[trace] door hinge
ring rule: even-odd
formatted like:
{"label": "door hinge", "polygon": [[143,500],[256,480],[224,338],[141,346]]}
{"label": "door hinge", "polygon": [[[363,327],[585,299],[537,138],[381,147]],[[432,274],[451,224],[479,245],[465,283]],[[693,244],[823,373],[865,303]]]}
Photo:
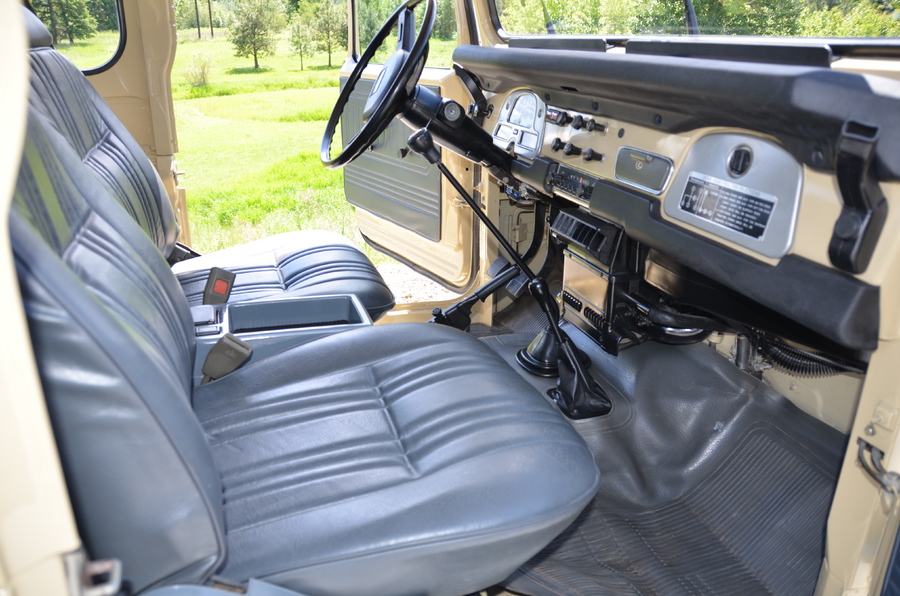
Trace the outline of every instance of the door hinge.
{"label": "door hinge", "polygon": [[883,465],[883,459],[884,455],[882,451],[873,446],[862,438],[857,438],[858,448],[858,461],[863,468],[875,481],[879,483],[886,492],[893,494],[900,494],[900,475],[896,472],[886,470]]}
{"label": "door hinge", "polygon": [[63,556],[68,579],[70,596],[116,596],[122,593],[123,588],[121,560],[116,559],[107,559],[95,561],[89,561],[83,548]]}
{"label": "door hinge", "polygon": [[468,205],[462,198],[455,196],[450,199],[450,203],[452,207],[460,209],[467,209]]}

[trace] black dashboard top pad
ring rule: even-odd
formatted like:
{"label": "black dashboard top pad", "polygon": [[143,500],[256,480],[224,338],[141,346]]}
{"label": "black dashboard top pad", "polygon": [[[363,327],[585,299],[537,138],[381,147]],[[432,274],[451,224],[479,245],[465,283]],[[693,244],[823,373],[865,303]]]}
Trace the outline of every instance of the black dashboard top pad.
{"label": "black dashboard top pad", "polygon": [[463,45],[454,50],[454,60],[480,79],[484,89],[497,93],[527,85],[543,95],[548,102],[575,110],[599,112],[615,118],[670,132],[679,132],[709,126],[731,126],[753,130],[777,138],[799,161],[819,170],[833,170],[839,140],[846,123],[855,123],[876,131],[875,170],[879,180],[900,180],[900,82],[819,67],[766,64],[695,58],[546,49],[497,48]]}

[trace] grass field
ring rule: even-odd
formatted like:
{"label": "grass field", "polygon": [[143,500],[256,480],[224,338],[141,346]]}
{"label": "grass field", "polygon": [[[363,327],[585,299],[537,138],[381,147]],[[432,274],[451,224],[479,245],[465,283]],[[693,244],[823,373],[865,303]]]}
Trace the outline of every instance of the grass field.
{"label": "grass field", "polygon": [[[178,169],[186,173],[181,182],[186,187],[194,248],[203,253],[284,231],[300,229],[328,229],[354,239],[377,263],[386,259],[365,246],[356,229],[354,209],[344,200],[342,171],[326,170],[319,161],[319,148],[324,127],[338,94],[339,71],[346,54],[333,54],[331,69],[324,53],[305,59],[302,71],[299,58],[291,54],[286,34],[281,37],[275,55],[260,59],[260,69],[254,71],[252,58],[236,58],[225,31],[216,30],[211,40],[207,29],[199,41],[196,30],[181,31],[171,78],[179,144]],[[101,63],[115,51],[116,40],[107,33],[71,46],[64,42],[57,48],[82,66]],[[208,85],[193,87],[184,75],[196,55],[207,55],[212,61]],[[433,42],[428,65],[448,66],[454,42]]]}

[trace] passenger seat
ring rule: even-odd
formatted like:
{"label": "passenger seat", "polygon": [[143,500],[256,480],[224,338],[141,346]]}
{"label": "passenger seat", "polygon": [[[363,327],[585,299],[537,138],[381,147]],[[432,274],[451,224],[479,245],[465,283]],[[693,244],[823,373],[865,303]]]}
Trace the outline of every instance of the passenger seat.
{"label": "passenger seat", "polygon": [[171,269],[143,230],[124,212],[56,128],[31,105],[9,224],[24,309],[79,533],[91,559],[118,559],[134,595],[167,585],[207,584],[215,574],[233,582],[262,581],[310,596],[456,596],[481,590],[504,579],[572,522],[597,491],[599,474],[590,450],[569,422],[538,392],[489,347],[459,330],[430,324],[368,325],[296,346],[197,387],[191,385],[196,343],[189,306]]}
{"label": "passenger seat", "polygon": [[[32,12],[23,7],[30,42],[31,80],[30,103],[50,120],[87,165],[149,237],[167,260],[171,260],[178,236],[178,228],[173,209],[159,175],[142,149],[77,67],[52,47],[52,38],[48,30]],[[393,307],[395,298],[370,260],[348,240],[335,233],[320,231],[294,231],[175,263],[173,267],[190,305],[200,304],[210,267],[222,267],[237,274],[229,301],[234,302],[269,297],[356,294],[372,319],[376,320]]]}

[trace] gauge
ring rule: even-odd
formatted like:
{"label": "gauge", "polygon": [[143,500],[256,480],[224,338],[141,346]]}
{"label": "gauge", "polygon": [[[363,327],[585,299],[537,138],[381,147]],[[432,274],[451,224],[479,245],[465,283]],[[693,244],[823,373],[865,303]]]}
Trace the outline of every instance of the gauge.
{"label": "gauge", "polygon": [[535,96],[530,94],[523,94],[517,99],[508,119],[510,123],[530,128],[534,127],[535,115],[537,108],[537,100]]}

